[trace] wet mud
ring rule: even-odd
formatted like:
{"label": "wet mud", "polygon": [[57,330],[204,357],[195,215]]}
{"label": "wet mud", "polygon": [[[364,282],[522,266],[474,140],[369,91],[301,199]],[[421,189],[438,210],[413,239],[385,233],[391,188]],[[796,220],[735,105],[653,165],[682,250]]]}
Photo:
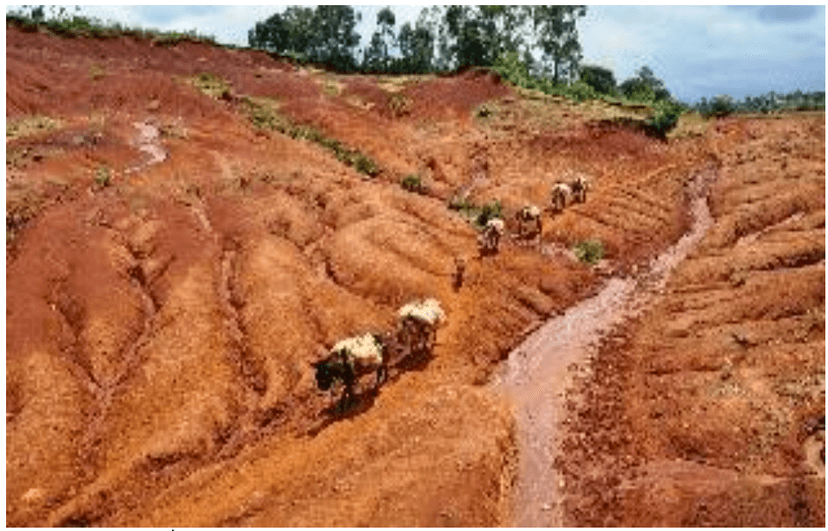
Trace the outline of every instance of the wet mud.
{"label": "wet mud", "polygon": [[603,336],[627,319],[636,315],[662,290],[672,269],[681,261],[711,226],[712,221],[705,193],[716,177],[716,169],[712,167],[696,173],[687,186],[693,220],[691,228],[679,241],[650,262],[648,267],[637,275],[610,278],[597,294],[567,309],[564,314],[547,321],[511,352],[492,385],[505,394],[515,410],[519,464],[516,489],[514,525],[518,527],[563,526],[560,488],[564,482],[553,466],[562,436],[559,427],[566,414],[566,390],[571,387],[572,370],[577,366],[587,366]]}

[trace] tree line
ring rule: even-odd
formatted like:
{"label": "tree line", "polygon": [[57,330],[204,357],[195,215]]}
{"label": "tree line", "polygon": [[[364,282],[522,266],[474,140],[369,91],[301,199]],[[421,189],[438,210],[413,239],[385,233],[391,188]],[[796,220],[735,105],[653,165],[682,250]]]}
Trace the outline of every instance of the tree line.
{"label": "tree line", "polygon": [[768,113],[776,111],[795,110],[825,110],[825,91],[819,91],[803,92],[798,89],[788,94],[771,91],[756,97],[749,95],[740,100],[732,98],[728,95],[720,95],[709,99],[702,97],[698,103],[692,106],[694,110],[707,117],[714,116],[723,116],[734,113]]}
{"label": "tree line", "polygon": [[255,25],[248,33],[249,46],[306,61],[324,64],[342,72],[391,73],[423,73],[451,71],[472,66],[491,67],[504,53],[517,53],[535,75],[549,77],[556,82],[574,80],[577,76],[582,49],[578,39],[576,21],[586,14],[586,6],[474,6],[464,5],[434,6],[423,9],[415,23],[405,23],[397,30],[394,12],[388,6],[378,12],[377,28],[363,49],[357,49],[360,40],[355,28],[362,16],[350,6],[291,6]]}
{"label": "tree line", "polygon": [[376,74],[419,74],[454,71],[468,67],[490,67],[516,85],[581,100],[600,97],[607,97],[658,105],[664,127],[674,125],[680,111],[679,106],[665,86],[649,67],[644,66],[633,76],[618,85],[611,70],[598,66],[582,65],[582,48],[578,37],[577,21],[586,15],[586,7],[578,5],[495,6],[448,5],[423,8],[415,24],[406,22],[397,30],[395,13],[388,7],[378,11],[375,30],[364,49],[357,49],[361,37],[354,31],[362,16],[350,6],[291,6],[256,24],[248,33],[249,46],[304,62],[322,64],[337,71]]}

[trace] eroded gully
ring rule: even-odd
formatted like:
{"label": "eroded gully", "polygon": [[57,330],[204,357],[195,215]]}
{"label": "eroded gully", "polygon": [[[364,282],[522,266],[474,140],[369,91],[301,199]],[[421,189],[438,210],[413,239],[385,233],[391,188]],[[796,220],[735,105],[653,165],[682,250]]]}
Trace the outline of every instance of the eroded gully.
{"label": "eroded gully", "polygon": [[683,260],[712,224],[712,218],[707,205],[706,192],[709,185],[716,177],[716,169],[711,166],[696,172],[687,187],[691,200],[692,225],[690,230],[671,247],[652,261],[646,271],[636,276],[610,278],[598,294],[570,308],[562,315],[546,322],[511,353],[491,384],[496,390],[503,393],[512,404],[516,421],[516,440],[519,456],[512,525],[519,527],[563,526],[560,504],[561,480],[553,466],[560,438],[559,425],[564,418],[565,394],[572,373],[567,369],[572,365],[585,366],[597,347],[599,340],[614,327],[640,312],[664,287],[670,272]]}

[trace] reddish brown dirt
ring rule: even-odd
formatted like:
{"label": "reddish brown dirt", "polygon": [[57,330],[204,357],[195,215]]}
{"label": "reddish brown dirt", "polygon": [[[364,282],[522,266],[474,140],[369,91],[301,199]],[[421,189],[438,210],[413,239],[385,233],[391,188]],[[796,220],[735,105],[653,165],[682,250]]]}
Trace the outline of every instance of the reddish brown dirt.
{"label": "reddish brown dirt", "polygon": [[[7,140],[7,354],[7,522],[11,525],[206,526],[509,525],[516,463],[513,420],[507,407],[481,384],[530,328],[596,291],[603,275],[653,258],[689,228],[685,184],[700,166],[735,155],[751,129],[767,127],[763,121],[732,124],[718,136],[663,143],[623,127],[585,123],[576,106],[559,125],[525,128],[522,120],[477,120],[474,109],[494,98],[505,112],[526,113],[523,100],[492,76],[473,71],[451,78],[415,79],[399,92],[412,100],[408,114],[390,113],[375,77],[347,78],[299,70],[258,53],[184,43],[167,48],[131,39],[65,39],[7,28],[7,121],[39,114],[60,120],[58,128]],[[370,330],[391,330],[398,305],[423,295],[439,298],[448,315],[429,363],[393,370],[391,381],[374,393],[364,381],[359,403],[340,419],[331,409],[331,397],[316,392],[309,364],[341,337]],[[477,260],[474,230],[445,201],[473,181],[471,200],[502,199],[508,214],[528,200],[544,205],[550,183],[572,170],[590,175],[594,186],[587,202],[545,219],[543,247],[552,249],[594,236],[604,241],[609,255],[602,274],[565,256],[507,240],[499,255]],[[268,96],[295,122],[310,124],[374,158],[383,170],[377,179],[364,178],[318,145],[253,128],[242,111],[241,96]],[[713,195],[719,246],[755,227],[726,214],[761,191],[727,176]],[[200,93],[187,80],[204,71],[220,76],[232,89],[225,101]],[[430,189],[424,196],[403,192],[398,181],[418,171]],[[464,287],[453,291],[450,276],[457,254],[470,258]],[[818,201],[810,194],[779,199],[787,216]],[[800,272],[802,301],[812,300],[813,265]],[[780,120],[794,134],[807,122]],[[805,493],[823,492],[803,482]],[[824,178],[811,185],[824,193]]]}
{"label": "reddish brown dirt", "polygon": [[720,121],[710,139],[722,167],[708,197],[715,223],[688,259],[680,264],[660,297],[639,317],[609,334],[569,402],[568,435],[556,461],[565,484],[565,524],[575,526],[825,526],[824,431],[825,405],[825,299],[825,140],[824,115],[810,117]]}

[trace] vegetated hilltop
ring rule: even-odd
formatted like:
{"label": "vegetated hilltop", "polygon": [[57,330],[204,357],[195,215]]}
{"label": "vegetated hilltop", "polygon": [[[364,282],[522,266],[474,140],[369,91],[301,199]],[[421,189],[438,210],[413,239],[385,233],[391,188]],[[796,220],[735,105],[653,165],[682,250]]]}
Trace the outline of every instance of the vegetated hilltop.
{"label": "vegetated hilltop", "polygon": [[[642,110],[595,103],[579,105],[530,91],[515,91],[485,69],[450,76],[343,76],[278,61],[259,51],[233,50],[184,41],[168,46],[137,38],[62,38],[7,26],[7,520],[10,525],[301,526],[366,525],[494,525],[508,523],[514,458],[510,413],[479,385],[528,328],[595,290],[603,275],[644,262],[680,237],[687,225],[684,185],[693,171],[714,156],[701,134],[663,143],[619,122],[637,119]],[[339,339],[370,330],[391,330],[400,304],[422,297],[437,297],[448,314],[431,361],[394,375],[377,393],[365,392],[358,407],[339,420],[328,409],[330,399],[316,391],[310,364]],[[498,255],[477,260],[476,233],[466,216],[497,198],[509,216],[527,201],[545,205],[550,184],[575,172],[590,176],[594,188],[588,201],[546,220],[541,246],[505,241]],[[567,249],[588,238],[602,241],[607,261],[597,270],[579,262]],[[450,280],[456,255],[469,259],[464,286],[455,292]],[[414,173],[426,187],[421,194],[405,191],[399,183]]]}

